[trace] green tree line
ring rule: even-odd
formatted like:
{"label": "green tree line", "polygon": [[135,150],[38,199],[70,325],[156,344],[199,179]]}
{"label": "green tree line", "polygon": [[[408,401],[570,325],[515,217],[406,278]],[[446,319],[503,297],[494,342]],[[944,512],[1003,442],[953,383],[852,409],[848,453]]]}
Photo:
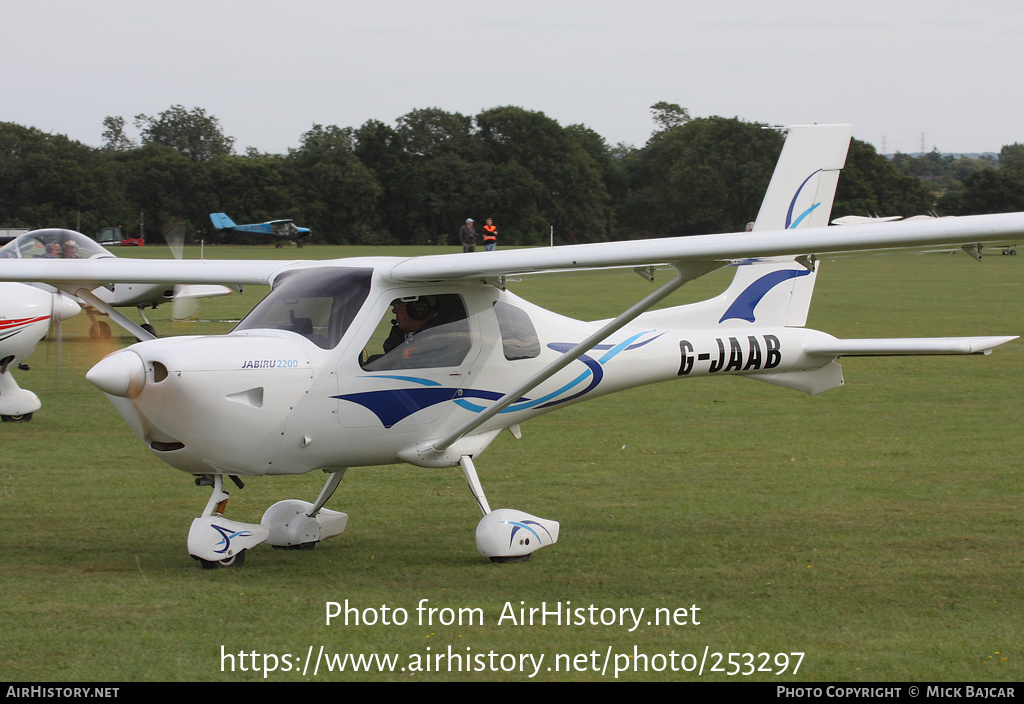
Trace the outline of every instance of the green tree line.
{"label": "green tree line", "polygon": [[[455,244],[457,231],[466,218],[494,218],[504,245],[546,244],[553,230],[556,242],[587,242],[737,231],[755,218],[785,138],[778,131],[734,118],[691,118],[686,108],[662,102],[651,107],[655,132],[644,146],[611,145],[586,125],[563,126],[542,113],[512,106],[492,108],[471,117],[434,108],[413,110],[390,125],[373,119],[356,128],[314,124],[286,154],[237,153],[215,117],[198,108],[172,107],[156,116],[136,115],[139,142],[126,136],[124,118],[111,115],[103,121],[103,143],[99,148],[14,123],[0,123],[0,227],[69,227],[93,235],[103,226],[120,225],[135,233],[141,218],[150,236],[163,223],[186,220],[192,239],[214,240],[208,213],[225,211],[238,223],[287,218],[313,230],[315,242],[342,244]],[[886,158],[865,142],[853,140],[832,214],[911,215],[932,212],[948,215],[1024,210],[1024,145],[1005,146],[997,159],[954,159],[937,154]]]}

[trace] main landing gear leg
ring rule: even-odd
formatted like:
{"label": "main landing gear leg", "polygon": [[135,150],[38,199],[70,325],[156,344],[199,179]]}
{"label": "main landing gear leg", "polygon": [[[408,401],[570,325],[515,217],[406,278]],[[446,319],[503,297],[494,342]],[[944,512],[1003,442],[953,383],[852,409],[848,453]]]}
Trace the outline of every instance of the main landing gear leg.
{"label": "main landing gear leg", "polygon": [[314,504],[299,500],[286,500],[273,504],[264,514],[260,522],[269,530],[268,544],[278,549],[311,549],[319,542],[340,534],[346,529],[348,514],[323,508],[340,484],[346,470],[342,469],[330,473],[327,481]]}
{"label": "main landing gear leg", "polygon": [[465,455],[459,459],[462,470],[471,491],[484,515],[477,527],[476,540],[478,551],[493,562],[524,562],[534,551],[557,542],[560,523],[533,516],[517,510],[509,509],[491,510],[483,491],[471,456]]}
{"label": "main landing gear leg", "polygon": [[195,480],[198,485],[212,486],[212,494],[202,515],[193,521],[188,537],[188,549],[191,556],[199,561],[205,569],[216,569],[222,567],[240,567],[244,562],[246,551],[267,540],[269,530],[261,524],[249,524],[230,520],[223,517],[229,495],[223,488],[223,475],[206,475]]}

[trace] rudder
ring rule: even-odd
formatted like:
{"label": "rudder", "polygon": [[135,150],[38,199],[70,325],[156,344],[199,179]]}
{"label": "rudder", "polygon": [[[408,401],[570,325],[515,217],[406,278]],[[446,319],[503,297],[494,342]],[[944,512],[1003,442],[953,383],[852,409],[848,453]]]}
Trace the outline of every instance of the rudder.
{"label": "rudder", "polygon": [[234,228],[237,225],[224,213],[211,213],[210,218],[212,223],[217,230]]}
{"label": "rudder", "polygon": [[[728,289],[718,297],[702,302],[646,314],[643,319],[678,327],[741,327],[749,325],[799,327],[805,325],[819,263],[792,257],[782,257],[736,262],[736,273]],[[788,127],[786,140],[752,231],[797,229],[828,226],[840,170],[844,166],[852,131],[851,125],[811,125]]]}

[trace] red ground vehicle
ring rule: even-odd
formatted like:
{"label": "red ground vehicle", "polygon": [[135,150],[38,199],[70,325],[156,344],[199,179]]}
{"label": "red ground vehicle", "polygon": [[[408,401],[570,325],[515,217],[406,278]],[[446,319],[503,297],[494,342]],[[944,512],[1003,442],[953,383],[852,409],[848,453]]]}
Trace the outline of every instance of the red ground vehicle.
{"label": "red ground vehicle", "polygon": [[119,226],[102,228],[96,238],[96,241],[100,244],[107,247],[116,246],[143,246],[145,243],[143,237],[133,238],[125,234]]}

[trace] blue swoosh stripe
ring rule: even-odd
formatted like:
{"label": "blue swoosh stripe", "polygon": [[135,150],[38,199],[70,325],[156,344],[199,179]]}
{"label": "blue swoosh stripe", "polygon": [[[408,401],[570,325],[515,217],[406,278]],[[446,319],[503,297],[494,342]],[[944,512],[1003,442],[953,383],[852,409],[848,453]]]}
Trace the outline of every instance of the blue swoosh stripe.
{"label": "blue swoosh stripe", "polygon": [[[413,414],[431,406],[459,398],[460,388],[438,387],[396,389],[364,392],[338,395],[331,397],[361,405],[376,415],[385,428],[389,428]],[[499,399],[502,394],[486,391],[469,389],[461,391],[463,396],[482,398],[493,401]]]}
{"label": "blue swoosh stripe", "polygon": [[804,219],[819,206],[822,204],[820,202],[815,204],[803,212],[793,223],[790,227],[791,230],[797,228]]}
{"label": "blue swoosh stripe", "polygon": [[505,523],[513,526],[510,537],[509,545],[511,546],[515,536],[519,529],[523,529],[528,531],[535,536],[537,540],[542,543],[544,542],[540,535],[527,524],[535,525],[541,527],[548,535],[549,541],[551,536],[549,531],[545,529],[537,521],[527,521],[523,522],[513,521],[506,521]]}
{"label": "blue swoosh stripe", "polygon": [[[572,381],[543,397],[533,400],[512,404],[500,413],[508,413],[538,406],[544,408],[568,402],[589,392],[604,378],[602,366],[623,351],[641,347],[661,337],[663,333],[637,344],[631,344],[636,340],[650,331],[639,333],[617,345],[596,345],[593,350],[610,350],[598,361],[585,354],[578,359],[589,368]],[[558,397],[574,388],[592,375],[592,381],[584,389],[570,396],[563,398]],[[574,347],[574,343],[550,343],[548,347],[564,354]],[[456,403],[467,410],[482,412],[486,408],[457,399]]]}
{"label": "blue swoosh stripe", "polygon": [[809,180],[823,169],[819,169],[811,173],[798,188],[794,194],[787,212],[785,228],[789,229],[797,227],[800,223],[813,209],[817,207],[820,203],[814,205],[805,211],[793,222],[793,212],[798,198],[802,190]]}
{"label": "blue swoosh stripe", "polygon": [[[399,375],[369,375],[364,378],[382,378],[418,384],[419,387],[362,392],[336,395],[331,397],[361,405],[376,415],[385,428],[389,428],[416,412],[437,404],[452,401],[462,408],[474,412],[482,412],[487,407],[467,400],[472,398],[495,401],[505,394],[485,390],[445,387],[436,381],[419,377]],[[646,331],[637,334],[616,345],[597,345],[592,349],[606,352],[598,361],[585,354],[579,358],[588,368],[573,380],[557,390],[537,399],[523,398],[501,412],[508,413],[538,406],[542,408],[565,403],[589,392],[603,379],[603,365],[623,352],[644,346],[661,337],[664,332],[641,342],[635,341],[653,331]],[[574,347],[575,343],[550,343],[548,347],[564,354]],[[559,398],[585,381],[590,376],[593,380],[583,389],[568,397]]]}
{"label": "blue swoosh stripe", "polygon": [[754,310],[763,298],[770,290],[779,284],[790,279],[807,275],[812,271],[808,269],[787,269],[773,271],[756,280],[741,293],[722,316],[719,323],[729,319],[740,319],[752,323],[755,319]]}

